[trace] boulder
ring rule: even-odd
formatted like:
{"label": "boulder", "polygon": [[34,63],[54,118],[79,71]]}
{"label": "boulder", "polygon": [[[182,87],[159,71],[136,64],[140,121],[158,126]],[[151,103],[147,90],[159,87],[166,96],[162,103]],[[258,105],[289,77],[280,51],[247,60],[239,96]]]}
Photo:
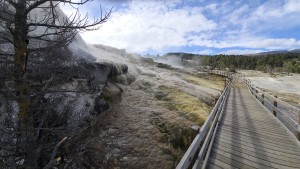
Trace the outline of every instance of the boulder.
{"label": "boulder", "polygon": [[129,73],[124,74],[120,75],[119,75],[111,79],[112,81],[113,82],[125,85],[129,85],[135,81],[135,76]]}
{"label": "boulder", "polygon": [[[108,78],[112,78],[119,75],[123,74],[123,72],[122,68],[120,64],[110,63],[108,63],[110,67],[110,74],[109,72]],[[123,69],[125,69],[124,67]]]}
{"label": "boulder", "polygon": [[106,101],[112,102],[117,101],[121,99],[121,95],[123,91],[123,89],[117,85],[116,84],[108,83],[107,84],[103,91],[102,96]]}
{"label": "boulder", "polygon": [[126,64],[122,64],[120,65],[121,67],[121,71],[122,69],[123,73],[127,73],[128,71],[128,66]]}
{"label": "boulder", "polygon": [[135,76],[129,73],[124,74],[126,75],[127,79],[127,85],[129,85],[135,81],[136,80]]}
{"label": "boulder", "polygon": [[107,110],[110,108],[109,104],[104,99],[99,96],[95,99],[95,104],[94,109],[96,113],[96,115],[98,115]]}

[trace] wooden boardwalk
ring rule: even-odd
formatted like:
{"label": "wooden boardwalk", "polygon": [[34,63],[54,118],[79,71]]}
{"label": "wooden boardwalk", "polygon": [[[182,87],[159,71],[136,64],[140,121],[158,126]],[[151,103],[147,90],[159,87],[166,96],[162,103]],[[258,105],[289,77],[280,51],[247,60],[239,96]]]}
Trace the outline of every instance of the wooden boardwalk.
{"label": "wooden boardwalk", "polygon": [[250,92],[245,84],[241,82],[233,82],[230,94],[225,106],[225,110],[215,136],[209,156],[206,168],[276,168],[280,169],[293,168],[300,168],[300,147],[295,138],[292,137],[278,120],[260,104]]}

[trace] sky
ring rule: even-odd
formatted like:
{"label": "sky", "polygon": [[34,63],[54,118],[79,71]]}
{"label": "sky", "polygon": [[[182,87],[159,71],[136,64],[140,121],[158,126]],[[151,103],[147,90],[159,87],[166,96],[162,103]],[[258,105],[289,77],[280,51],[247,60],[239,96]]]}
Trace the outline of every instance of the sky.
{"label": "sky", "polygon": [[[87,43],[94,44],[101,44],[127,50],[127,51],[142,54],[160,55],[170,52],[185,52],[199,54],[245,54],[256,53],[275,50],[290,50],[300,48],[300,0],[95,0],[78,8],[82,15],[88,13],[90,19],[99,18],[101,9],[103,13],[113,7],[111,15],[107,22],[101,25],[100,29],[93,31],[81,32],[80,34]],[[65,5],[60,6],[67,15],[74,13],[74,8]]]}

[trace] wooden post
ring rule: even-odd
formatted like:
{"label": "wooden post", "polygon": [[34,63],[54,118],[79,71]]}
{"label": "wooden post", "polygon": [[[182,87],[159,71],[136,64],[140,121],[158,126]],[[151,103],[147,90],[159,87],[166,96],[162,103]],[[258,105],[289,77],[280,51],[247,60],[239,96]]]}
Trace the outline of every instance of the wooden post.
{"label": "wooden post", "polygon": [[[273,114],[276,118],[276,111],[274,107],[273,110]],[[274,106],[275,107],[277,108],[277,101],[274,100],[274,104],[273,102]],[[276,94],[275,97],[276,98],[277,98]]]}
{"label": "wooden post", "polygon": [[262,101],[261,101],[264,106],[264,94],[262,92]]}
{"label": "wooden post", "polygon": [[300,141],[300,111],[298,111],[298,128],[297,132],[298,136],[298,140]]}
{"label": "wooden post", "polygon": [[193,141],[193,140],[196,136],[198,133],[200,129],[201,128],[197,125],[194,125],[190,128],[192,128],[192,137],[191,141]]}
{"label": "wooden post", "polygon": [[[300,140],[300,124],[298,124],[297,134],[298,136],[297,135],[299,142]],[[300,120],[300,119],[299,118],[299,120]]]}
{"label": "wooden post", "polygon": [[255,95],[256,98],[258,98],[257,95],[258,92],[256,88],[255,90],[256,94]]}

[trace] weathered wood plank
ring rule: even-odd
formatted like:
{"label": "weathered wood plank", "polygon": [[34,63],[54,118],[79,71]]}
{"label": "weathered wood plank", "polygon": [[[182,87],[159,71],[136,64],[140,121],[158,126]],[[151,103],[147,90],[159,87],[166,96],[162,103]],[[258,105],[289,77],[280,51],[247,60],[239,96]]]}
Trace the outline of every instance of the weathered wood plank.
{"label": "weathered wood plank", "polygon": [[212,157],[213,157],[230,165],[237,168],[249,169],[260,168],[270,168],[270,167],[259,164],[253,164],[253,162],[246,159],[244,159],[238,156],[236,156],[232,154],[224,152],[220,150],[212,149]]}
{"label": "weathered wood plank", "polygon": [[240,132],[233,129],[231,130],[226,128],[222,128],[222,131],[225,132],[227,131],[228,132],[234,135],[242,137],[245,137],[249,139],[260,139],[256,141],[258,141],[262,140],[268,142],[283,145],[281,146],[286,146],[291,147],[289,146],[298,147],[290,140],[282,139],[277,137],[271,136],[268,135],[268,136],[262,134],[256,133],[252,133]]}
{"label": "weathered wood plank", "polygon": [[[292,169],[293,168],[298,168],[299,165],[294,166],[292,165],[287,164],[289,163],[283,162],[279,163],[279,161],[271,160],[270,161],[270,157],[266,155],[264,156],[258,156],[260,155],[253,153],[255,154],[245,153],[247,151],[237,151],[236,149],[230,148],[220,145],[222,144],[217,144],[213,147],[216,148],[218,152],[219,150],[232,154],[240,157],[245,158],[255,163],[259,163],[260,164],[265,165],[272,168],[284,168],[288,169],[288,168]],[[258,158],[261,157],[263,158]]]}
{"label": "weathered wood plank", "polygon": [[223,142],[225,141],[216,140],[215,145],[225,147],[241,153],[243,153],[268,161],[284,165],[292,167],[298,167],[300,166],[300,162],[299,160],[283,156],[270,153],[266,151],[261,151],[263,150],[249,148],[249,147],[238,144],[238,145],[231,142],[229,143]]}
{"label": "weathered wood plank", "polygon": [[[252,131],[250,126],[250,128],[248,127],[232,126],[222,126],[222,128],[227,129],[233,129],[238,132],[242,132],[252,134],[257,134],[258,130],[259,132],[259,134],[263,134],[267,136],[272,136],[282,138],[287,138],[291,137],[287,134],[283,134],[281,130],[281,132],[274,130],[257,129],[252,129]],[[286,140],[289,142],[293,142],[291,140],[285,139]]]}
{"label": "weathered wood plank", "polygon": [[253,159],[243,154],[236,155],[231,151],[232,152],[227,152],[220,149],[213,149],[214,153],[218,154],[230,159],[230,161],[234,161],[234,163],[230,163],[234,166],[240,168],[244,168],[244,166],[248,166],[253,168],[257,168],[268,169],[275,168],[264,164],[259,163],[256,161],[252,161]]}
{"label": "weathered wood plank", "polygon": [[[266,131],[255,128],[241,128],[237,126],[229,126],[221,125],[220,127],[221,131],[222,129],[226,130],[230,130],[234,129],[235,133],[242,133],[247,134],[253,136],[258,136],[262,135],[271,139],[276,140],[281,140],[285,141],[289,143],[293,142],[294,141],[290,140],[288,135],[286,134],[280,134],[280,132],[275,133],[273,132],[266,132]],[[283,137],[286,136],[287,138]]]}
{"label": "weathered wood plank", "polygon": [[225,123],[238,124],[249,124],[253,122],[257,123],[257,125],[261,125],[262,124],[275,127],[279,127],[282,128],[282,126],[276,122],[272,121],[269,121],[269,119],[270,117],[265,119],[261,118],[259,118],[260,120],[255,119],[251,118],[247,118],[239,117],[238,119],[234,119],[227,117],[229,118],[224,117],[226,118],[222,118],[227,122]]}
{"label": "weathered wood plank", "polygon": [[299,161],[300,163],[300,156],[296,154],[289,154],[289,152],[282,151],[282,149],[277,149],[271,146],[270,146],[271,148],[268,147],[264,145],[256,145],[251,143],[247,143],[242,141],[237,141],[228,139],[225,137],[217,137],[216,139],[217,141],[215,142],[222,142],[222,144],[232,144],[241,147],[245,149],[251,150],[257,152],[261,152],[266,154],[272,154],[275,156],[281,156],[286,157],[292,161],[297,162]]}
{"label": "weathered wood plank", "polygon": [[[283,135],[284,136],[289,134],[286,133],[286,129],[282,128],[283,127],[277,128],[272,127],[274,126],[265,126],[262,124],[260,125],[256,125],[256,127],[260,130],[276,133],[279,133]],[[248,130],[251,126],[248,124],[234,124],[226,123],[222,123],[219,125],[224,125],[229,126],[243,128],[248,128]]]}
{"label": "weathered wood plank", "polygon": [[272,152],[272,153],[286,156],[290,158],[294,158],[300,160],[300,156],[296,153],[293,151],[285,149],[281,147],[277,147],[276,144],[272,145],[271,145],[264,143],[254,143],[250,141],[246,141],[250,139],[242,139],[236,140],[231,138],[233,137],[228,137],[220,135],[216,137],[219,138],[223,141],[231,142],[234,144],[240,144],[256,150],[257,149],[265,151]]}
{"label": "weathered wood plank", "polygon": [[[237,140],[241,142],[244,142],[248,144],[257,145],[259,146],[260,145],[264,147],[269,148],[280,151],[286,152],[292,154],[299,155],[300,157],[300,153],[296,146],[291,143],[285,144],[281,142],[277,142],[273,140],[269,139],[264,139],[256,137],[245,136],[237,134],[235,134],[229,131],[222,130],[222,131],[223,132],[216,136],[219,136],[223,138],[227,138],[229,140],[233,141]],[[289,147],[292,146],[294,147]]]}
{"label": "weathered wood plank", "polygon": [[214,155],[213,154],[209,160],[209,163],[208,168],[210,164],[213,164],[214,166],[218,166],[222,168],[227,169],[235,168],[237,167],[233,167],[233,166],[226,163],[217,159],[216,159]]}
{"label": "weathered wood plank", "polygon": [[[207,164],[206,169],[222,169],[222,167],[220,167],[212,163],[208,163],[208,166]],[[224,168],[224,167],[223,166],[223,168]]]}

